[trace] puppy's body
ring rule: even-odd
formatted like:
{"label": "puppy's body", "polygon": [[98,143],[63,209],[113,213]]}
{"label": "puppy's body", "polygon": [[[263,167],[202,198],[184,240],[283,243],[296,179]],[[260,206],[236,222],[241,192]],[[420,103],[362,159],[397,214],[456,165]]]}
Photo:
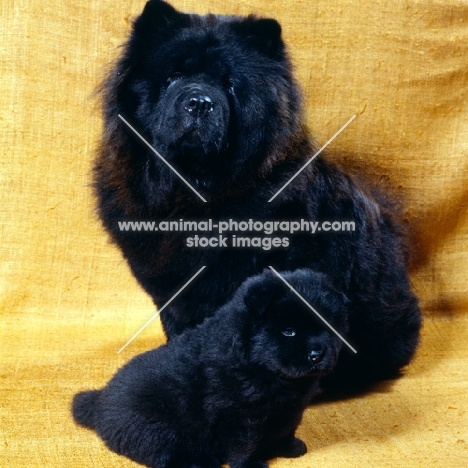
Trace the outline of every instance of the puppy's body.
{"label": "puppy's body", "polygon": [[[305,408],[317,390],[321,377],[333,369],[342,345],[339,338],[331,331],[270,273],[270,271],[249,280],[238,290],[233,299],[211,318],[159,348],[136,357],[121,369],[103,390],[78,394],[74,401],[74,417],[80,424],[94,428],[111,449],[145,465],[155,468],[220,468],[222,463],[228,463],[231,468],[265,468],[264,461],[275,456],[295,457],[305,453],[307,447],[293,436]],[[335,291],[325,276],[306,270],[298,270],[285,277],[306,299],[312,302],[336,328],[346,332],[346,301],[343,295]]]}
{"label": "puppy's body", "polygon": [[[95,183],[101,217],[105,226],[122,251],[134,275],[159,307],[165,304],[202,265],[208,266],[199,278],[179,295],[160,315],[169,340],[202,322],[230,298],[244,280],[271,265],[279,272],[307,268],[326,273],[349,298],[349,338],[359,353],[338,368],[352,380],[391,377],[410,361],[417,345],[421,320],[417,300],[411,289],[408,276],[405,240],[391,205],[320,156],[303,171],[272,201],[268,202],[314,154],[314,146],[301,122],[302,109],[299,89],[293,77],[278,23],[270,19],[190,15],[179,13],[163,2],[151,0],[137,21],[124,53],[103,87],[105,130],[95,169]],[[122,221],[177,221],[182,220],[265,220],[352,221],[356,227],[353,232],[288,233],[289,247],[268,250],[225,247],[215,248],[190,248],[185,241],[191,233],[169,232],[121,232],[118,223]],[[119,120],[120,113],[139,129],[148,140],[206,199],[205,204]],[[245,237],[259,236],[256,232],[241,234]]]}

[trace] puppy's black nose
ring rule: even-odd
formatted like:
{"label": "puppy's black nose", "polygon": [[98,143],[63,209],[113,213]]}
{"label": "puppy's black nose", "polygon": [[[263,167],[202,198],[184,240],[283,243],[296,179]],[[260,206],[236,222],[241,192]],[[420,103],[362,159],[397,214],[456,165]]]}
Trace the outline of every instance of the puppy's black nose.
{"label": "puppy's black nose", "polygon": [[198,94],[192,94],[188,99],[184,108],[190,113],[200,117],[205,115],[213,110],[213,103],[210,97],[206,95]]}
{"label": "puppy's black nose", "polygon": [[320,362],[323,358],[325,353],[324,349],[320,347],[317,347],[309,351],[308,358],[309,362],[314,363],[316,363]]}

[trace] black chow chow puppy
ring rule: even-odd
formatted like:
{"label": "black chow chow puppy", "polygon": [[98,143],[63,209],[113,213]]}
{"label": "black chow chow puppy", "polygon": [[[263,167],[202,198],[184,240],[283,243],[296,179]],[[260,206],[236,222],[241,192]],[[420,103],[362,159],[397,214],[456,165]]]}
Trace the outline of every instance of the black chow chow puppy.
{"label": "black chow chow puppy", "polygon": [[[142,464],[156,468],[220,468],[225,462],[232,468],[266,468],[264,461],[277,456],[298,457],[307,452],[305,444],[294,436],[310,398],[317,392],[321,377],[333,370],[342,345],[340,339],[268,270],[262,274],[246,280],[231,300],[212,317],[158,348],[135,357],[121,369],[102,390],[76,394],[73,404],[74,419],[80,424],[96,430],[109,448]],[[303,269],[285,274],[286,280],[307,300],[314,304],[330,324],[341,332],[346,332],[346,297],[335,290],[324,274]]]}
{"label": "black chow chow puppy", "polygon": [[[412,359],[418,340],[421,320],[417,299],[410,289],[405,242],[391,204],[321,157],[313,161],[272,201],[268,202],[314,154],[315,149],[302,122],[301,98],[281,36],[281,27],[275,20],[247,17],[183,14],[160,0],[150,0],[135,24],[130,38],[119,61],[102,87],[105,127],[101,146],[95,166],[95,185],[100,215],[106,228],[121,249],[136,278],[158,306],[163,306],[203,264],[207,267],[199,278],[179,295],[161,314],[164,330],[170,339],[203,321],[231,297],[244,280],[272,264],[279,272],[307,268],[327,274],[349,299],[349,339],[358,351],[357,356],[344,352],[335,375],[348,375],[355,381],[393,376]],[[177,221],[181,220],[266,220],[351,221],[356,229],[349,232],[317,231],[288,234],[287,242],[269,249],[223,246],[204,248],[187,245],[187,232],[133,232],[121,230],[119,223],[126,221]],[[119,113],[134,126],[147,140],[205,198],[206,204],[119,119]],[[259,233],[242,233],[248,238]]]}

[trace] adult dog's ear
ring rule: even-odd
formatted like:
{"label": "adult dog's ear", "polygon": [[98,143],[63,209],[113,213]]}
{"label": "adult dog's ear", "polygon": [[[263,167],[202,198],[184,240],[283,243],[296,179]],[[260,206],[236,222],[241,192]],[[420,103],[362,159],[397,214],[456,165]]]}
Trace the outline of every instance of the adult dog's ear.
{"label": "adult dog's ear", "polygon": [[134,24],[134,29],[136,33],[146,34],[159,33],[170,27],[171,28],[182,26],[190,22],[189,15],[180,12],[164,1],[158,0],[149,0],[146,4],[142,13],[136,20]]}
{"label": "adult dog's ear", "polygon": [[270,305],[280,298],[279,297],[285,293],[285,289],[281,282],[272,271],[265,269],[262,274],[250,279],[244,284],[245,288],[244,295],[244,302],[249,312],[249,313],[262,314],[267,310]]}
{"label": "adult dog's ear", "polygon": [[236,23],[232,23],[232,28],[242,40],[262,53],[273,58],[281,56],[284,48],[284,44],[281,37],[281,26],[275,19],[265,18],[257,18],[251,15],[246,18]]}

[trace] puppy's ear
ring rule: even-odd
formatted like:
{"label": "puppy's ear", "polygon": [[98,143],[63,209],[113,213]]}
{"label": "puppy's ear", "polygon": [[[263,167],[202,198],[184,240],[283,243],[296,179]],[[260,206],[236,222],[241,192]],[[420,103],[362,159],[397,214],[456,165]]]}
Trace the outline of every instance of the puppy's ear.
{"label": "puppy's ear", "polygon": [[262,53],[273,58],[281,55],[284,49],[284,44],[281,37],[281,26],[276,20],[267,18],[257,18],[251,15],[239,22],[231,24],[233,29],[242,40]]}
{"label": "puppy's ear", "polygon": [[347,296],[347,295],[340,291],[336,289],[333,285],[329,284],[328,286],[329,290],[323,290],[326,295],[327,299],[331,304],[335,304],[336,308],[347,308],[351,301]]}
{"label": "puppy's ear", "polygon": [[149,0],[146,4],[142,13],[136,20],[134,24],[134,28],[135,32],[143,34],[148,33],[156,33],[161,32],[167,29],[182,26],[189,23],[189,16],[186,14],[178,12],[175,8],[161,0]]}
{"label": "puppy's ear", "polygon": [[250,280],[250,284],[248,284],[244,295],[244,302],[249,312],[257,314],[263,314],[271,304],[277,300],[284,293],[284,289],[275,275],[270,271],[265,270],[262,274]]}

